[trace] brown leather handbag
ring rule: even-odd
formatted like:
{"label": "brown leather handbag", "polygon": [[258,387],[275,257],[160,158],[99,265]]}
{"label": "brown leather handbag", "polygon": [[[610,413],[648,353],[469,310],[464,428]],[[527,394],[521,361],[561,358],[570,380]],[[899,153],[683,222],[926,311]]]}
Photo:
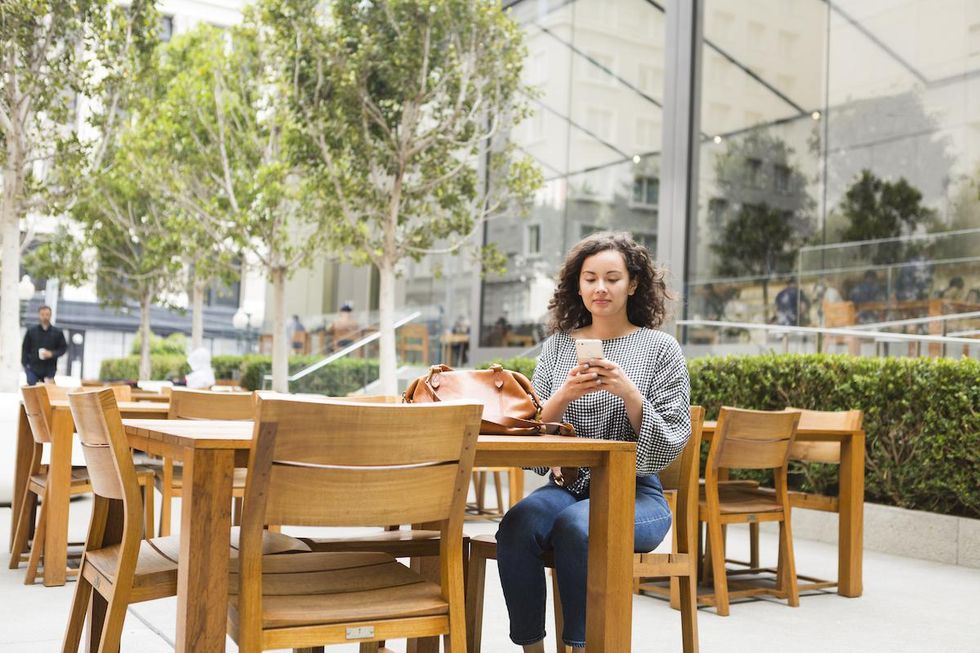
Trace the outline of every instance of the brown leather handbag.
{"label": "brown leather handbag", "polygon": [[497,363],[485,370],[455,370],[445,365],[433,365],[427,374],[415,379],[406,389],[403,398],[406,403],[421,403],[458,400],[480,401],[484,407],[480,433],[490,435],[532,435],[551,434],[574,435],[572,424],[540,422],[541,403],[528,379],[523,374],[505,369]]}

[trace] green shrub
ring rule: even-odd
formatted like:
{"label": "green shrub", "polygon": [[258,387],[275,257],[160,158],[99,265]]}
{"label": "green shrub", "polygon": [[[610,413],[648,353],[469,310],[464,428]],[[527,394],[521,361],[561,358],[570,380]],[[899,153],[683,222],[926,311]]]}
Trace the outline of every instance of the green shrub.
{"label": "green shrub", "polygon": [[[374,359],[363,359],[346,357],[336,361],[290,384],[290,392],[320,394],[330,396],[344,396],[378,379],[378,361]],[[271,373],[271,355],[248,355],[242,360],[240,382],[242,387],[250,390],[261,389],[264,375]],[[294,356],[289,359],[289,373],[294,373],[320,360],[320,356]]]}
{"label": "green shrub", "polygon": [[[174,380],[181,379],[191,371],[184,355],[161,355],[151,355],[151,378],[157,380]],[[133,381],[139,379],[139,356],[129,356],[124,358],[104,359],[101,364],[99,378],[104,381],[116,381],[120,380]]]}
{"label": "green shrub", "polygon": [[[164,338],[151,333],[150,344],[150,355],[179,355],[183,356],[187,354],[187,338],[183,333],[175,332]],[[141,338],[138,333],[133,341],[131,348],[131,355],[140,356]]]}
{"label": "green shrub", "polygon": [[[866,435],[866,500],[909,508],[980,518],[980,362],[970,359],[897,358],[881,359],[852,357],[844,355],[774,355],[707,357],[688,361],[692,388],[691,403],[705,406],[707,419],[715,419],[722,405],[765,410],[781,409],[787,406],[823,410],[863,409]],[[837,465],[802,465],[797,468],[799,486],[812,491],[835,492],[837,481]],[[506,367],[532,376],[534,363],[529,358],[499,361]]]}
{"label": "green shrub", "polygon": [[243,356],[239,355],[220,355],[212,357],[211,363],[216,379],[230,379],[235,380],[240,379]]}
{"label": "green shrub", "polygon": [[477,367],[481,369],[487,369],[491,364],[496,363],[500,364],[506,369],[524,374],[528,379],[532,378],[536,363],[536,359],[528,357],[514,357],[507,359],[495,359],[487,363],[483,363]]}

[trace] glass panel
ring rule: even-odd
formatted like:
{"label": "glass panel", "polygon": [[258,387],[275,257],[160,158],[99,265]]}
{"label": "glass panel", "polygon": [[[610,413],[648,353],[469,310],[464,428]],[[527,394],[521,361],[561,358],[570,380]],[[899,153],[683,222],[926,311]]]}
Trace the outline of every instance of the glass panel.
{"label": "glass panel", "polygon": [[486,241],[495,244],[507,257],[507,273],[488,276],[483,282],[480,343],[483,347],[529,348],[544,337],[547,305],[554,288],[554,279],[568,249],[586,234],[605,229],[626,230],[655,250],[662,115],[664,49],[664,17],[662,7],[644,0],[526,0],[512,4],[513,15],[525,29],[528,55],[524,73],[527,81],[538,88],[538,97],[531,101],[535,114],[513,135],[514,140],[538,162],[547,181],[536,197],[531,217],[542,246],[537,255],[524,242],[529,233],[520,219],[498,219],[488,225]]}

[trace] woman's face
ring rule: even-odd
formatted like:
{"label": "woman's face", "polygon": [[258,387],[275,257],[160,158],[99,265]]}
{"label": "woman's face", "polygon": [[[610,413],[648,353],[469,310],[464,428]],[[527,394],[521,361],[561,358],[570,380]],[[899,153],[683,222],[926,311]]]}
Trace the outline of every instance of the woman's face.
{"label": "woman's face", "polygon": [[586,308],[594,317],[609,317],[626,313],[628,297],[636,291],[636,282],[630,279],[623,255],[616,249],[602,251],[586,258],[583,262],[579,277],[579,293]]}

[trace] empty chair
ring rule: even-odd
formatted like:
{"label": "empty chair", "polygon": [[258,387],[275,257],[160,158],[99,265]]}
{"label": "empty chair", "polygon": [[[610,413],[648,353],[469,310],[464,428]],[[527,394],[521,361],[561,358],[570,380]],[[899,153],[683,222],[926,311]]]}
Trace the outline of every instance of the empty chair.
{"label": "empty chair", "polygon": [[[91,612],[88,650],[109,653],[118,651],[127,607],[131,604],[174,595],[177,590],[177,568],[179,560],[179,539],[175,537],[141,540],[143,529],[140,519],[144,499],[140,495],[136,472],[115,398],[110,389],[70,394],[69,399],[90,474],[95,497],[91,522],[65,636],[63,653],[75,653],[78,649],[87,611]],[[300,541],[282,535],[267,532],[260,535],[261,554],[299,552],[308,550]],[[114,508],[122,517],[121,524],[109,519]],[[233,560],[237,554],[234,533],[230,553]]]}
{"label": "empty chair", "polygon": [[[682,645],[684,653],[695,653],[699,648],[697,628],[697,555],[698,469],[704,409],[693,405],[690,409],[692,433],[683,451],[659,476],[674,515],[672,554],[636,553],[633,562],[633,576],[641,591],[652,591],[657,588],[643,580],[665,577],[670,579],[671,602],[681,610]],[[482,622],[486,559],[496,559],[496,541],[493,535],[482,535],[471,538],[466,588],[468,653],[480,653],[482,644]],[[561,605],[554,571],[552,575],[555,613],[556,633],[563,631]],[[557,642],[557,653],[570,653],[571,648],[564,645],[559,635]],[[550,560],[546,560],[547,566],[552,566]]]}
{"label": "empty chair", "polygon": [[[465,651],[463,596],[462,527],[465,492],[473,462],[483,406],[450,402],[422,405],[363,404],[344,401],[299,401],[288,398],[259,396],[244,504],[238,572],[232,581],[229,632],[243,653],[280,648],[307,649],[335,643],[371,643],[391,638],[444,636],[447,652]],[[263,559],[259,554],[259,538],[266,521],[285,525],[328,526],[382,526],[397,522],[432,523],[440,532],[440,583],[431,583],[385,553],[321,552]]]}
{"label": "empty chair", "polygon": [[[23,386],[22,391],[25,410],[35,444],[31,464],[31,473],[27,480],[26,492],[14,525],[14,539],[9,566],[12,570],[18,567],[27,548],[32,518],[39,500],[41,507],[31,545],[25,584],[34,584],[43,555],[44,542],[48,527],[48,515],[46,494],[51,482],[50,467],[42,465],[43,445],[52,443],[53,431],[53,413],[48,393],[54,386],[44,385]],[[87,493],[92,490],[87,469],[72,467],[68,492],[71,496]],[[143,468],[137,468],[137,481],[144,493],[152,486],[153,471]],[[153,507],[151,501],[144,511],[148,532],[152,532]],[[77,569],[65,569],[69,575],[76,575]]]}
{"label": "empty chair", "polygon": [[[251,393],[239,393],[200,391],[174,388],[171,392],[168,414],[168,419],[253,420],[254,400]],[[156,486],[162,497],[158,535],[165,536],[171,533],[172,510],[172,500],[182,496],[183,484],[182,466],[169,457],[164,457],[161,466],[157,469]],[[240,508],[240,499],[244,493],[245,469],[235,469],[232,494],[236,501],[236,524]]]}
{"label": "empty chair", "polygon": [[[707,567],[711,570],[714,594],[698,596],[700,601],[715,605],[718,615],[728,616],[730,598],[768,593],[787,599],[790,606],[798,606],[799,600],[791,533],[791,513],[787,483],[787,469],[789,453],[800,417],[798,412],[774,412],[745,410],[722,407],[709,451],[705,469],[705,482],[701,490],[698,519],[707,525],[708,540]],[[779,523],[779,559],[776,588],[754,587],[730,592],[725,567],[725,547],[723,526],[733,523],[756,523],[773,520]],[[718,482],[722,469],[774,469],[775,492],[768,492],[751,484]]]}

